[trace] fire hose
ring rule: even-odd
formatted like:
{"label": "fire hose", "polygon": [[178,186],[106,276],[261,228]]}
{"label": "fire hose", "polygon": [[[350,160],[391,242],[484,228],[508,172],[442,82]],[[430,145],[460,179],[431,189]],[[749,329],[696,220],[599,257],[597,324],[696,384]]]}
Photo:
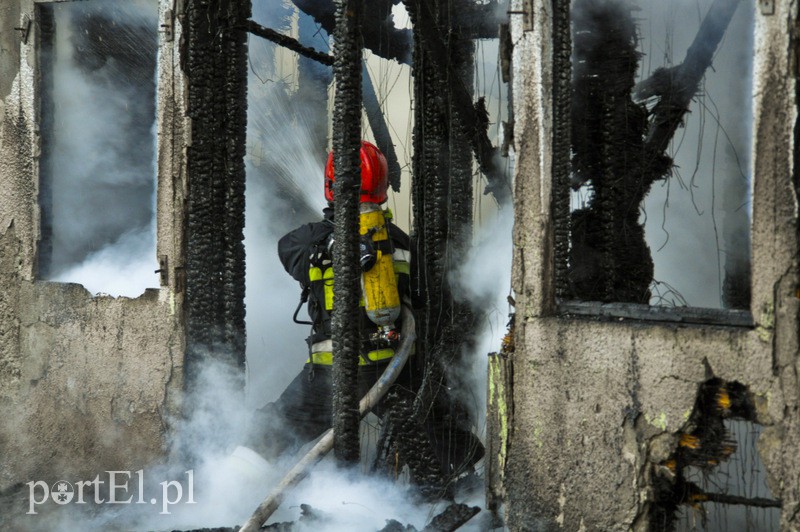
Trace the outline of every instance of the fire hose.
{"label": "fire hose", "polygon": [[[274,488],[240,529],[240,532],[253,532],[258,530],[279,506],[284,499],[286,491],[296,485],[307,476],[309,469],[321,460],[332,449],[334,440],[334,432],[331,427],[314,446],[284,477],[278,485]],[[386,369],[378,380],[361,400],[359,404],[359,412],[361,417],[365,416],[384,396],[395,381],[403,368],[410,354],[416,338],[414,317],[408,308],[403,304],[402,311],[403,321],[400,344]]]}

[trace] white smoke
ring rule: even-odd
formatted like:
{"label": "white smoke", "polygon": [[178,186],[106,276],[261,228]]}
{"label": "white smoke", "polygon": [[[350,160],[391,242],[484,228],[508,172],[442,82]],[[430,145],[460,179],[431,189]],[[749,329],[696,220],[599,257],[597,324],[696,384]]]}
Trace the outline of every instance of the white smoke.
{"label": "white smoke", "polygon": [[457,381],[467,385],[463,389],[453,391],[470,409],[477,427],[483,428],[485,419],[488,354],[499,351],[502,340],[506,333],[511,309],[507,300],[511,292],[511,279],[513,210],[510,206],[498,211],[494,220],[479,228],[475,244],[462,267],[457,270],[451,281],[456,296],[469,303],[482,320],[478,325],[475,344],[466,357],[467,367],[452,369],[458,373]]}
{"label": "white smoke", "polygon": [[[55,36],[52,53],[52,140],[44,159],[43,174],[49,176],[52,193],[52,259],[49,265],[51,280],[81,283],[92,292],[102,292],[114,295],[137,296],[146,288],[158,286],[155,240],[155,101],[142,88],[142,83],[155,85],[155,71],[146,80],[125,78],[121,73],[126,71],[139,72],[129,65],[156,64],[157,0],[136,0],[124,3],[83,2],[53,5]],[[81,26],[92,16],[120,24],[116,31],[137,31],[153,39],[134,42],[120,40],[116,45],[129,47],[124,50],[112,49],[98,36]]]}
{"label": "white smoke", "polygon": [[53,281],[81,283],[90,293],[133,297],[142,293],[144,289],[159,284],[154,273],[155,235],[155,229],[151,226],[145,229],[131,231],[122,235],[113,243],[87,256],[85,261],[60,273]]}

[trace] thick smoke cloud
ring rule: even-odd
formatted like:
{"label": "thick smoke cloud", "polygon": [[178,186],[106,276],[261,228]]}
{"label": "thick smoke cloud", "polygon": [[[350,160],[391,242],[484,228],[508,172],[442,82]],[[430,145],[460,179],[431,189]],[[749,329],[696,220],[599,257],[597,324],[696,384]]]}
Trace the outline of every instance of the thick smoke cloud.
{"label": "thick smoke cloud", "polygon": [[478,327],[475,344],[465,358],[468,365],[463,368],[453,368],[459,375],[454,382],[462,382],[467,386],[454,392],[471,410],[471,415],[477,427],[484,428],[487,391],[487,354],[499,351],[502,339],[506,333],[510,310],[507,298],[510,293],[511,280],[513,209],[509,206],[499,211],[494,219],[479,228],[476,243],[463,266],[455,272],[453,279],[454,291],[483,318]]}
{"label": "thick smoke cloud", "polygon": [[130,296],[140,295],[146,287],[158,286],[155,244],[155,75],[158,27],[157,0],[137,0],[128,2],[75,2],[52,5],[55,28],[53,45],[49,52],[53,68],[42,75],[53,84],[42,111],[52,126],[46,131],[42,169],[44,188],[52,194],[44,200],[45,216],[50,216],[53,232],[45,237],[53,247],[49,262],[43,253],[43,268],[51,280],[79,282],[91,291]]}

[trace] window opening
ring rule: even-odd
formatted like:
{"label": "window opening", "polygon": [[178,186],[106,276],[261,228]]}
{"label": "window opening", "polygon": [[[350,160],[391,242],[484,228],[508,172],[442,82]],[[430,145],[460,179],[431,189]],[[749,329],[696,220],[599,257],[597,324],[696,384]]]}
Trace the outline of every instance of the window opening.
{"label": "window opening", "polygon": [[567,262],[566,268],[557,268],[557,283],[561,300],[640,304],[658,307],[692,307],[749,310],[750,293],[751,145],[752,113],[751,83],[753,44],[753,6],[742,1],[683,0],[637,4],[635,14],[628,2],[575,0],[571,4],[572,66],[571,116],[571,153],[569,182],[556,187],[560,194],[569,194],[569,240],[558,260]]}
{"label": "window opening", "polygon": [[42,155],[40,169],[41,240],[39,248],[39,275],[41,279],[81,283],[92,292],[137,296],[148,286],[158,286],[155,240],[156,148],[156,65],[158,34],[158,0],[88,1],[39,4],[41,35],[41,107]]}

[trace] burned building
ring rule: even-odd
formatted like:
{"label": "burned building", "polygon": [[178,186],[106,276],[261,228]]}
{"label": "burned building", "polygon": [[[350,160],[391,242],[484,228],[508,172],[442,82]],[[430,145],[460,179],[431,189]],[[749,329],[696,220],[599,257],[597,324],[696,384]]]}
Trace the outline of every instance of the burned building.
{"label": "burned building", "polygon": [[[281,229],[312,219],[321,203],[287,176],[295,171],[317,180],[329,135],[339,154],[368,132],[388,156],[392,187],[411,198],[405,221],[415,241],[412,281],[423,382],[418,390],[393,393],[373,469],[405,469],[425,497],[453,497],[453,487],[482,452],[463,390],[474,392],[463,372],[491,298],[483,294],[477,307],[461,297],[452,273],[467,259],[481,210],[480,186],[493,206],[514,202],[513,324],[499,354],[489,356],[485,473],[488,510],[504,517],[508,529],[670,530],[745,524],[754,529],[794,529],[800,516],[798,385],[798,262],[796,147],[797,8],[777,2],[705,1],[666,13],[653,2],[561,0],[364,2],[367,21],[344,30],[334,1],[139,0],[127,2],[15,0],[0,7],[0,292],[0,494],[13,493],[28,481],[94,477],[100,471],[132,471],[181,451],[181,427],[205,394],[202,369],[209,361],[227,366],[244,404],[245,364],[257,364],[251,354],[269,342],[245,320],[260,310],[252,276],[264,265],[246,240],[263,229],[253,206],[269,212]],[[409,130],[402,135],[388,121],[387,78],[376,84],[361,50],[406,70]],[[498,113],[476,89],[477,42],[499,39],[501,71],[510,91]],[[342,443],[335,454],[347,463],[359,457],[356,415],[336,419]],[[287,71],[273,55],[259,55],[260,38],[274,41],[293,55]],[[142,278],[134,294],[118,292],[105,280]],[[452,453],[445,472],[431,466],[434,449]],[[435,431],[421,429],[432,404],[440,405]],[[264,299],[288,299],[279,287],[267,284]],[[402,7],[409,27],[394,26],[391,14]],[[204,430],[224,433],[224,419],[214,419]],[[502,140],[487,133],[504,120]]]}
{"label": "burned building", "polygon": [[[504,354],[493,358],[490,373],[490,412],[494,441],[490,496],[505,504],[510,529],[572,530],[797,529],[798,519],[798,276],[796,43],[797,10],[786,3],[720,1],[673,5],[660,12],[647,2],[512,2],[511,29],[515,144],[516,148],[514,286],[516,294],[515,330]],[[702,241],[665,260],[669,248]],[[706,281],[689,282],[709,267],[715,273]],[[701,238],[704,223],[710,223],[712,239]],[[700,159],[714,155],[711,166],[704,168]],[[740,203],[723,208],[726,195]],[[713,136],[691,132],[698,124]],[[715,293],[705,300],[701,293],[710,286]],[[727,82],[713,81],[728,70]],[[693,158],[679,160],[687,147]],[[725,173],[733,176],[726,194]],[[725,99],[741,94],[737,104]],[[711,195],[701,200],[704,185]]]}

